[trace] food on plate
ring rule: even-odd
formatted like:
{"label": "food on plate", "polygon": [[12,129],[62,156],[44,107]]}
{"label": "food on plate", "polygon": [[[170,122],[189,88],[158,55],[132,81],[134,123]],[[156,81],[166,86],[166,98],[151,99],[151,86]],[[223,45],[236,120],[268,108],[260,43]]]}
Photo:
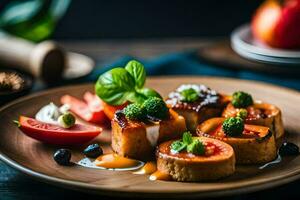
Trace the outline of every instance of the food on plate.
{"label": "food on plate", "polygon": [[180,115],[181,115],[186,119],[187,129],[194,133],[196,130],[196,126],[200,123],[207,119],[214,117],[220,116],[224,107],[226,106],[227,100],[227,96],[219,94],[215,91],[203,85],[189,84],[183,84],[174,91],[169,94],[166,103],[174,110]]}
{"label": "food on plate", "polygon": [[53,158],[57,164],[65,166],[67,166],[71,165],[71,161],[70,163],[71,157],[71,151],[68,149],[59,149],[54,153]]}
{"label": "food on plate", "polygon": [[145,164],[141,161],[129,158],[124,157],[113,153],[110,154],[105,154],[98,157],[94,162],[94,164],[95,166],[111,170],[117,170],[122,171],[135,170],[140,168]]}
{"label": "food on plate", "polygon": [[52,102],[44,106],[36,113],[35,118],[37,120],[41,122],[48,123],[56,125],[61,125],[58,120],[59,117],[63,115],[68,113],[69,109],[69,107],[68,105],[64,105],[60,107],[57,106]]}
{"label": "food on plate", "polygon": [[253,99],[251,95],[245,92],[241,91],[236,91],[238,92],[234,92],[232,96],[231,102],[234,107],[239,108],[245,108],[251,105],[253,105]]}
{"label": "food on plate", "polygon": [[[159,174],[169,175],[173,180],[180,181],[195,182],[219,179],[233,174],[235,170],[235,154],[231,146],[219,140],[203,137],[192,137],[191,133],[185,132],[181,140],[172,140],[160,144],[157,150],[157,169]],[[167,176],[163,176],[164,179]]]}
{"label": "food on plate", "polygon": [[279,154],[282,156],[292,156],[299,155],[299,148],[296,144],[289,142],[284,142],[279,149]]}
{"label": "food on plate", "polygon": [[244,115],[240,118],[244,118],[246,124],[250,124],[264,126],[268,127],[274,135],[276,140],[277,146],[281,146],[280,145],[283,139],[284,133],[284,129],[281,114],[281,112],[279,108],[271,104],[266,103],[259,101],[253,101],[253,100],[250,94],[244,92],[238,91],[233,94],[232,97],[231,103],[229,103],[221,115],[226,118],[231,117],[235,117],[239,115]]}
{"label": "food on plate", "polygon": [[107,119],[112,120],[116,111],[121,110],[124,108],[129,104],[127,103],[125,103],[121,105],[115,106],[108,104],[104,102],[103,103],[103,108],[105,115],[109,118]]}
{"label": "food on plate", "polygon": [[47,123],[42,122],[35,119],[23,116],[20,116],[18,123],[18,125],[21,131],[28,136],[35,139],[45,143],[59,145],[77,145],[85,143],[93,139],[101,133],[102,129],[98,127],[94,126],[79,124],[75,124],[69,128],[64,128],[58,125]]}
{"label": "food on plate", "polygon": [[273,47],[282,48],[300,48],[300,0],[267,0],[260,6],[254,15],[252,20],[251,25],[252,32],[256,39],[260,40],[260,41]]}
{"label": "food on plate", "polygon": [[[60,146],[71,145],[81,145],[92,140],[102,132],[102,128],[96,127],[95,122],[102,125],[111,120],[111,146],[113,151],[99,145],[102,139],[107,139],[99,137],[97,142],[89,143],[85,149],[79,147],[83,157],[75,163],[71,162],[71,151],[67,149],[59,149],[54,153],[53,158],[59,165],[69,166],[74,164],[95,169],[121,171],[134,171],[133,174],[148,174],[150,180],[171,180],[187,182],[196,182],[216,180],[230,175],[235,172],[235,164],[252,164],[267,163],[259,169],[281,161],[272,161],[277,155],[276,141],[282,140],[284,135],[280,109],[276,106],[258,101],[254,101],[251,95],[242,91],[235,92],[231,96],[218,93],[204,85],[198,84],[183,84],[169,94],[165,102],[155,90],[145,87],[146,73],[144,66],[133,59],[123,68],[115,68],[101,75],[95,85],[96,95],[89,92],[84,93],[82,100],[70,95],[61,96],[62,107],[58,107],[53,103],[43,106],[36,114],[34,119],[29,117],[21,116],[16,122],[20,130],[28,136],[44,143]],[[299,147],[293,143],[285,142],[278,150],[279,155],[299,155]],[[77,123],[75,115],[94,125],[88,125]],[[197,137],[192,136],[197,133]]]}
{"label": "food on plate", "polygon": [[220,140],[225,142],[229,144],[233,147],[236,156],[236,160],[238,164],[253,164],[264,163],[268,162],[272,160],[277,156],[277,152],[275,140],[274,136],[268,127],[246,124],[244,122],[241,118],[237,117],[231,117],[227,118],[213,118],[209,119],[202,123],[197,127],[197,133],[199,136],[203,136]]}
{"label": "food on plate", "polygon": [[157,97],[148,98],[142,105],[136,103],[129,105],[122,110],[115,113],[115,117],[112,121],[112,149],[119,155],[132,158],[144,160],[153,156],[156,145],[164,141],[181,137],[181,134],[186,130],[185,119],[172,110],[168,109],[167,106],[163,100]]}
{"label": "food on plate", "polygon": [[76,119],[73,114],[69,113],[65,113],[65,114],[59,116],[57,120],[58,123],[61,127],[66,128],[71,128],[74,124],[75,126]]}
{"label": "food on plate", "polygon": [[86,101],[83,101],[74,97],[70,95],[65,95],[61,97],[61,103],[69,107],[69,110],[75,114],[79,117],[88,122],[96,123],[100,124],[104,124],[108,123],[108,120],[104,112],[103,103],[97,96],[87,91],[84,95],[84,100]]}
{"label": "food on plate", "polygon": [[133,173],[133,174],[137,174],[142,175],[151,174],[157,171],[157,169],[156,162],[154,161],[148,161],[143,167],[138,170],[134,172]]}
{"label": "food on plate", "polygon": [[86,148],[85,148],[83,152],[86,157],[95,158],[96,158],[102,155],[103,154],[103,150],[102,149],[99,145],[100,144],[94,143],[96,144],[91,144]]}
{"label": "food on plate", "polygon": [[112,119],[116,111],[124,108],[127,104],[132,103],[141,103],[150,97],[157,97],[162,98],[154,89],[144,87],[146,79],[146,71],[143,65],[137,61],[133,60],[128,62],[125,68],[115,68],[101,75],[96,83],[95,88],[96,94],[105,102],[104,107],[104,111],[109,118]]}

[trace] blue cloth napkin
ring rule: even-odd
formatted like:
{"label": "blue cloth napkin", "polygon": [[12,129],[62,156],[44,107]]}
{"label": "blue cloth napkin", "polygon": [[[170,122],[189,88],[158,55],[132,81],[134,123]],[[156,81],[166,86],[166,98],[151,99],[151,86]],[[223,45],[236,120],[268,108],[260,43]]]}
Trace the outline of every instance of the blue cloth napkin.
{"label": "blue cloth napkin", "polygon": [[[267,82],[300,90],[300,74],[298,78],[285,77],[283,76],[270,75],[266,73],[262,73],[246,70],[240,69],[242,70],[224,68],[208,64],[201,61],[194,51],[175,53],[160,56],[152,59],[146,60],[136,59],[145,65],[147,71],[147,75],[194,75],[217,76],[229,77],[252,80],[257,80]],[[124,56],[112,63],[109,63],[104,66],[97,66],[91,74],[85,78],[85,81],[93,81],[97,80],[98,76],[108,70],[114,67],[121,67],[125,66],[127,62],[131,60],[136,58],[129,56]]]}

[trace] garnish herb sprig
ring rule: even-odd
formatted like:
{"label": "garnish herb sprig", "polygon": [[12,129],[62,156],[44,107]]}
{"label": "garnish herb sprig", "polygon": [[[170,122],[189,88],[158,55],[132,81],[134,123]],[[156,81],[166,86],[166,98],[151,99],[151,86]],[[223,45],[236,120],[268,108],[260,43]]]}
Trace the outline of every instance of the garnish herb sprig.
{"label": "garnish herb sprig", "polygon": [[232,96],[232,105],[236,108],[245,108],[251,105],[253,105],[253,99],[251,95],[245,92],[241,91],[236,91],[238,92],[234,92]]}
{"label": "garnish herb sprig", "polygon": [[203,143],[198,139],[197,138],[193,138],[191,133],[188,131],[184,133],[182,139],[180,140],[174,141],[171,145],[171,150],[176,153],[178,153],[185,150],[189,153],[191,153],[197,155],[204,155],[205,153],[205,147]]}
{"label": "garnish herb sprig", "polygon": [[239,136],[243,133],[244,127],[244,122],[242,118],[238,117],[230,117],[226,119],[225,119],[222,125],[222,128],[225,134],[232,137]]}
{"label": "garnish herb sprig", "polygon": [[131,60],[133,61],[128,62],[125,68],[118,67],[108,71],[100,76],[97,81],[95,87],[96,93],[102,100],[111,105],[121,105],[126,102],[137,103],[142,103],[150,97],[157,97],[162,98],[154,89],[144,87],[146,79],[146,72],[144,66],[139,62],[135,60]]}
{"label": "garnish herb sprig", "polygon": [[184,89],[184,90],[180,92],[180,94],[182,97],[182,101],[187,102],[194,102],[198,100],[199,99],[199,95],[197,91],[196,90],[192,88],[187,88],[189,89]]}

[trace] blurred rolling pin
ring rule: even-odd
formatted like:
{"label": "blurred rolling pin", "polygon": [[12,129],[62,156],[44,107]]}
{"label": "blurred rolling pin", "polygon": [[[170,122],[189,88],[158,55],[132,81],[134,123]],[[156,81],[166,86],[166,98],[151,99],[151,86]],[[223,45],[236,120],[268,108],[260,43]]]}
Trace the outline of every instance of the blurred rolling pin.
{"label": "blurred rolling pin", "polygon": [[35,76],[35,77],[40,78],[48,83],[52,83],[57,81],[61,79],[64,71],[66,67],[66,58],[64,50],[60,47],[53,41],[46,41],[36,44],[26,40],[12,36],[3,32],[0,32],[0,63],[6,66],[10,67],[14,67],[28,72]]}

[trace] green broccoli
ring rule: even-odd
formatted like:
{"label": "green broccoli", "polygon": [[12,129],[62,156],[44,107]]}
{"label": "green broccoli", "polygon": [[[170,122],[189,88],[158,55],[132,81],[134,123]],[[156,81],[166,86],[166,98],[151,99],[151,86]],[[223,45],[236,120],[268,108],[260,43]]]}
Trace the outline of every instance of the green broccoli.
{"label": "green broccoli", "polygon": [[196,90],[192,88],[187,88],[189,89],[186,89],[180,92],[180,94],[182,97],[182,101],[187,102],[193,102],[199,99],[199,96]]}
{"label": "green broccoli", "polygon": [[234,136],[238,136],[242,135],[244,128],[244,123],[242,118],[238,117],[232,117],[225,119],[222,125],[222,128],[224,132],[226,135],[234,137]]}
{"label": "green broccoli", "polygon": [[129,104],[129,105],[125,107],[123,111],[126,117],[127,118],[131,120],[135,120],[142,121],[144,120],[146,115],[145,114],[144,110],[142,106],[136,103],[132,104]]}
{"label": "green broccoli", "polygon": [[232,96],[232,105],[237,108],[245,108],[253,104],[253,100],[251,95],[247,93],[240,91],[236,91],[238,92],[234,92]]}
{"label": "green broccoli", "polygon": [[185,150],[189,153],[191,153],[195,155],[204,155],[205,153],[205,145],[197,138],[193,138],[191,133],[189,131],[185,131],[187,132],[184,132],[181,140],[177,140],[172,143],[170,147],[173,152],[178,153]]}
{"label": "green broccoli", "polygon": [[248,111],[246,109],[242,108],[240,109],[239,110],[236,116],[241,118],[244,119],[247,117],[248,113]]}
{"label": "green broccoli", "polygon": [[143,105],[142,105],[147,114],[147,118],[148,117],[151,119],[156,119],[163,120],[168,118],[169,116],[169,110],[165,102],[161,98],[155,97],[151,97],[144,101]]}
{"label": "green broccoli", "polygon": [[187,146],[187,152],[191,153],[195,155],[204,155],[205,153],[205,147],[203,143],[198,139],[194,139],[192,143]]}

